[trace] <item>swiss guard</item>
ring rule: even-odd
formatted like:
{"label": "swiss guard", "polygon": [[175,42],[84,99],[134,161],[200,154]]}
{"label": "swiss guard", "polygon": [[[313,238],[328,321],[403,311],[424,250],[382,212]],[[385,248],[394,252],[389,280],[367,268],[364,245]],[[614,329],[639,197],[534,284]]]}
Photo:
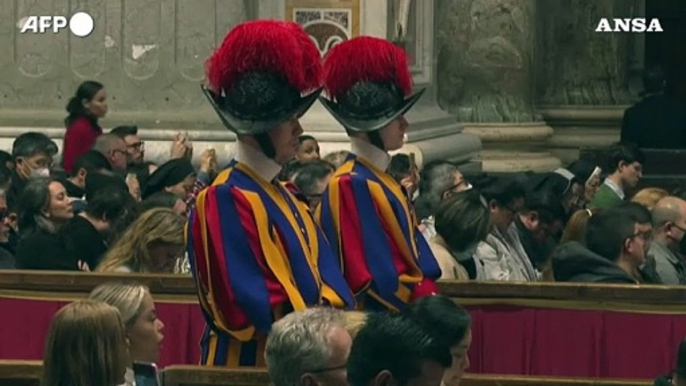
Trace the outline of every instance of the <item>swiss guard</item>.
{"label": "swiss guard", "polygon": [[237,135],[235,158],[210,186],[199,195],[187,229],[187,250],[191,261],[201,306],[208,324],[202,340],[202,365],[240,367],[263,367],[266,336],[273,322],[287,313],[322,304],[342,308],[354,308],[354,299],[341,273],[334,253],[305,205],[276,180],[283,164],[294,157],[302,130],[299,120],[321,93],[322,69],[320,54],[312,41],[297,24],[277,21],[251,21],[236,26],[208,60],[206,66],[207,85],[202,90],[224,125]]}
{"label": "swiss guard", "polygon": [[405,52],[388,41],[372,37],[358,37],[336,45],[326,56],[324,64],[326,98],[320,97],[321,102],[345,129],[351,141],[351,153],[344,164],[336,170],[324,194],[317,216],[326,235],[339,257],[344,275],[358,302],[358,308],[370,310],[399,310],[404,308],[412,299],[437,293],[436,279],[440,277],[440,269],[426,241],[418,229],[418,224],[405,190],[386,172],[391,158],[388,152],[400,149],[403,145],[408,123],[403,115],[419,100],[424,90],[412,93],[412,81]]}

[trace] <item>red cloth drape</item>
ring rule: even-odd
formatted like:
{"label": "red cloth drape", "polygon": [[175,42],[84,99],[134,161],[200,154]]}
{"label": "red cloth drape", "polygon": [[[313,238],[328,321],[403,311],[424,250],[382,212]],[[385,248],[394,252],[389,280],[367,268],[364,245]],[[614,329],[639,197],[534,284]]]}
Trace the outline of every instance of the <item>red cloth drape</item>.
{"label": "red cloth drape", "polygon": [[[666,314],[544,308],[498,305],[467,306],[473,319],[473,342],[470,354],[470,373],[511,374],[574,377],[650,378],[670,371],[674,365],[678,343],[686,334],[686,314]],[[2,313],[0,324],[0,359],[41,359],[46,335],[52,315],[68,301],[19,299],[0,296],[0,309]],[[197,364],[199,360],[199,340],[205,325],[198,304],[181,304],[157,302],[158,315],[165,324],[163,348],[159,365],[163,367],[175,364]]]}
{"label": "red cloth drape", "polygon": [[[63,306],[69,301],[36,300],[5,298],[0,297],[0,309],[2,313],[0,324],[0,359],[13,359],[38,360],[43,358],[44,344],[52,317]],[[200,357],[199,342],[205,323],[198,304],[179,304],[160,302],[156,302],[156,308],[160,319],[166,324],[163,332],[164,338],[159,365],[163,367],[176,364],[198,364]]]}

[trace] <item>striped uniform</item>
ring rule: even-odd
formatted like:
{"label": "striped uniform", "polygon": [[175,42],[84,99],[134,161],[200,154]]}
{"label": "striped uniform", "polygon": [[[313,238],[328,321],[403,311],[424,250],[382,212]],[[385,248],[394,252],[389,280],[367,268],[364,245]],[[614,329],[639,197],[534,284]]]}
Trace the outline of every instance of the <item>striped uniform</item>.
{"label": "striped uniform", "polygon": [[335,173],[330,181],[317,212],[317,217],[330,243],[339,256],[345,278],[356,297],[359,308],[370,310],[388,309],[400,310],[412,299],[438,292],[434,281],[440,277],[440,269],[426,241],[419,231],[414,213],[405,193],[401,187],[390,175],[379,169],[363,158],[350,154],[345,162]]}
{"label": "striped uniform", "polygon": [[214,184],[199,194],[188,224],[187,245],[202,310],[208,323],[202,342],[202,364],[229,367],[264,366],[264,347],[266,336],[273,322],[292,310],[301,310],[309,306],[327,304],[342,308],[353,307],[354,301],[328,243],[306,207],[280,184],[268,182],[243,163],[234,161],[218,177]]}

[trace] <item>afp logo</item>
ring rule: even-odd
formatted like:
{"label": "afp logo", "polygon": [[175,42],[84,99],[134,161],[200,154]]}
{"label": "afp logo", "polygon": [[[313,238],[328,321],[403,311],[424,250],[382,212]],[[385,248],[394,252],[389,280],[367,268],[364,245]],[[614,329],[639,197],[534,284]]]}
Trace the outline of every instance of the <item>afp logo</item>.
{"label": "afp logo", "polygon": [[80,37],[87,37],[94,31],[94,19],[88,13],[82,12],[78,12],[68,19],[64,16],[29,16],[24,18],[17,23],[21,29],[20,34],[32,33],[36,34],[57,33],[68,26],[73,35]]}
{"label": "afp logo", "polygon": [[618,18],[612,19],[602,18],[599,22],[594,32],[627,32],[634,33],[657,32],[663,32],[662,26],[657,18],[652,19],[648,22],[646,18]]}

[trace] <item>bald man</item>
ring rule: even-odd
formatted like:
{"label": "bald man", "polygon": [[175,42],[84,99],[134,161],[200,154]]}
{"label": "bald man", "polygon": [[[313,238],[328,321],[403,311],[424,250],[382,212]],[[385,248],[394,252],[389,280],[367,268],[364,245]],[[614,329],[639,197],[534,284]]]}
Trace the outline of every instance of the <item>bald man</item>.
{"label": "bald man", "polygon": [[125,140],[114,134],[108,133],[109,134],[100,135],[96,140],[93,149],[103,154],[107,158],[115,172],[122,172],[126,170],[127,162],[127,146]]}
{"label": "bald man", "polygon": [[654,257],[656,265],[656,271],[662,283],[666,285],[675,285],[686,284],[686,266],[683,257],[680,253],[680,243],[686,232],[686,201],[675,197],[669,196],[660,200],[653,209],[652,215],[653,221],[653,232],[654,238],[650,248],[648,254]]}

